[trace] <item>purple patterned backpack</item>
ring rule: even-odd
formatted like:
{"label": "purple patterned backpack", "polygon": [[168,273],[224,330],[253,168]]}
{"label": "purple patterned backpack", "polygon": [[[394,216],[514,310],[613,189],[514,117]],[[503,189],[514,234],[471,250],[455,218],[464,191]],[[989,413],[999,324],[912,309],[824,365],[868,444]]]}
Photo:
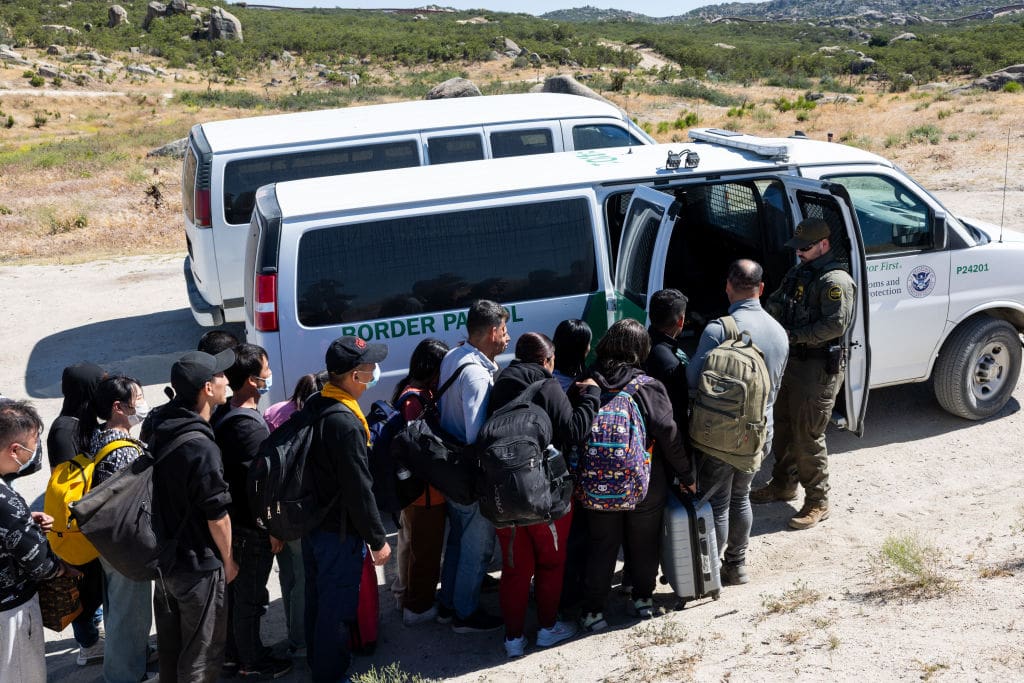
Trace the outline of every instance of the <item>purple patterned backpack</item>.
{"label": "purple patterned backpack", "polygon": [[574,449],[574,472],[576,479],[575,497],[584,508],[603,511],[632,511],[646,496],[650,479],[651,455],[646,446],[646,426],[634,396],[641,385],[653,381],[649,376],[639,375],[617,392],[602,393],[602,404],[593,422],[587,443]]}

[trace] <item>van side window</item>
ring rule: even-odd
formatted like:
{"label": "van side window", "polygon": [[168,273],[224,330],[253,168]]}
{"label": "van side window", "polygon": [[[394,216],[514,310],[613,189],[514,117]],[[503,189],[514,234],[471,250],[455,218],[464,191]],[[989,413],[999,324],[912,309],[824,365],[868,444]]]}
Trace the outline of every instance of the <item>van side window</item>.
{"label": "van side window", "polygon": [[466,308],[474,299],[485,298],[505,302],[569,296],[594,292],[598,286],[591,216],[586,199],[577,198],[391,219],[306,231],[299,241],[296,296],[299,323],[313,327]]}
{"label": "van side window", "polygon": [[182,187],[182,198],[184,214],[188,222],[194,224],[195,220],[194,194],[198,161],[195,151],[191,146],[188,146],[183,166]]}
{"label": "van side window", "polygon": [[614,125],[604,124],[583,124],[574,126],[572,132],[574,150],[596,149],[612,147],[639,146],[646,144],[622,128]]}
{"label": "van side window", "polygon": [[400,140],[385,143],[309,151],[260,157],[229,162],[225,167],[224,178],[224,203],[225,221],[230,224],[248,224],[252,213],[256,189],[265,184],[317,177],[383,170],[420,165],[418,143],[414,140]]}
{"label": "van side window", "polygon": [[484,159],[483,141],[481,136],[476,134],[445,136],[431,137],[428,141],[428,147],[429,163],[433,165],[440,164]]}
{"label": "van side window", "polygon": [[867,254],[889,253],[929,249],[933,247],[932,223],[927,205],[914,193],[895,180],[887,177],[875,175],[849,175],[845,176],[832,176],[828,179],[846,186],[853,201]]}
{"label": "van side window", "polygon": [[554,151],[551,130],[543,127],[542,129],[498,131],[490,133],[490,140],[493,158],[549,153]]}

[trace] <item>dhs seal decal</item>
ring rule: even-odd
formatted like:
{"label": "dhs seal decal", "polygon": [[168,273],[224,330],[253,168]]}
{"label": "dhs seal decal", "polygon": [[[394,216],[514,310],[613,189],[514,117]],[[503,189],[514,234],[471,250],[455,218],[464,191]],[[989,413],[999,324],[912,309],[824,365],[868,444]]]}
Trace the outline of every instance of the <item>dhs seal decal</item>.
{"label": "dhs seal decal", "polygon": [[907,289],[910,295],[916,298],[922,298],[928,296],[934,288],[936,283],[936,276],[934,270],[930,267],[926,265],[915,267],[910,273],[907,280]]}

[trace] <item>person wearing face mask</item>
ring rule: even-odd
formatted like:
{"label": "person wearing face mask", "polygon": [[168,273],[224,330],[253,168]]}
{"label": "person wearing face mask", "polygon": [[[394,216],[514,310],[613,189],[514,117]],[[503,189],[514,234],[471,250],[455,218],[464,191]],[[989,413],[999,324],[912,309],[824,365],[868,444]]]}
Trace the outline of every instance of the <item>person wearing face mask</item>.
{"label": "person wearing face mask", "polygon": [[235,348],[235,363],[224,372],[233,396],[228,402],[216,409],[211,419],[217,443],[221,451],[225,476],[231,496],[229,511],[232,528],[232,552],[239,567],[238,578],[227,588],[228,628],[223,675],[238,675],[260,678],[275,678],[287,674],[292,668],[292,661],[274,657],[270,648],[263,643],[260,635],[261,619],[269,602],[267,586],[273,563],[273,555],[281,550],[283,544],[258,527],[250,509],[247,493],[247,477],[249,464],[258,456],[260,446],[270,432],[258,406],[259,400],[270,389],[273,379],[265,349],[252,344],[241,344]]}
{"label": "person wearing face mask", "polygon": [[364,554],[368,545],[371,560],[378,566],[386,564],[391,552],[373,493],[367,453],[370,433],[367,421],[357,401],[380,377],[379,363],[387,357],[387,345],[368,343],[359,337],[343,336],[331,343],[324,357],[329,380],[320,393],[310,397],[303,409],[322,416],[307,455],[314,481],[317,508],[326,510],[323,520],[303,539],[303,557],[305,573],[306,645],[312,680],[316,683],[334,683],[346,679],[351,659],[349,624],[356,621]]}
{"label": "person wearing face mask", "polygon": [[[106,683],[137,683],[145,677],[150,656],[149,635],[152,624],[152,584],[148,581],[135,581],[122,575],[100,556],[104,579],[103,604],[106,635],[103,654],[103,677]],[[96,416],[103,423],[93,432],[87,452],[94,459],[106,445],[118,440],[132,440],[130,430],[141,424],[149,412],[140,382],[132,377],[117,375],[102,380],[97,387],[92,403]],[[98,462],[93,474],[92,487],[96,486],[131,464],[141,455],[143,449],[141,445],[117,447]]]}
{"label": "person wearing face mask", "polygon": [[30,512],[27,502],[1,478],[30,466],[39,439],[42,423],[37,412],[26,402],[0,398],[0,681],[27,683],[46,680],[45,645],[37,588],[38,583],[64,575],[80,576],[79,572],[59,559],[51,550],[40,524],[43,514]]}

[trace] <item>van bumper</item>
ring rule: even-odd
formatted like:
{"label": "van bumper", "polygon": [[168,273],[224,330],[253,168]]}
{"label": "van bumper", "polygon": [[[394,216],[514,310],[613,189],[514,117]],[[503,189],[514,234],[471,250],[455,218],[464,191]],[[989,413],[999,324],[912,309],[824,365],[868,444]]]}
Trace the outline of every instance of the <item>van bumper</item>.
{"label": "van bumper", "polygon": [[191,257],[186,256],[183,263],[184,275],[191,311],[194,318],[199,325],[205,327],[214,327],[222,325],[224,321],[223,310],[218,306],[211,305],[204,299],[197,286],[191,267]]}

